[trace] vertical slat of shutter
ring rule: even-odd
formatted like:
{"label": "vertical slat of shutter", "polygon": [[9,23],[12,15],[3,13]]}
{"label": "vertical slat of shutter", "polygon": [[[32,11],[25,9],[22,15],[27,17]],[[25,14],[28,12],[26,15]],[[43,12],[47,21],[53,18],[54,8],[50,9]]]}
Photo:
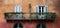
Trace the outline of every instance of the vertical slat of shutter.
{"label": "vertical slat of shutter", "polygon": [[46,5],[44,8],[44,12],[48,12],[48,7]]}
{"label": "vertical slat of shutter", "polygon": [[17,7],[16,10],[18,13],[19,11],[19,5],[15,6]]}
{"label": "vertical slat of shutter", "polygon": [[39,6],[36,7],[36,12],[40,13],[39,12]]}
{"label": "vertical slat of shutter", "polygon": [[14,7],[14,12],[16,12],[16,8],[17,9],[15,5]]}
{"label": "vertical slat of shutter", "polygon": [[20,8],[20,12],[22,12],[22,7],[21,4],[19,10]]}
{"label": "vertical slat of shutter", "polygon": [[48,12],[48,6],[46,6],[46,12]]}
{"label": "vertical slat of shutter", "polygon": [[44,12],[46,12],[46,7],[44,7]]}

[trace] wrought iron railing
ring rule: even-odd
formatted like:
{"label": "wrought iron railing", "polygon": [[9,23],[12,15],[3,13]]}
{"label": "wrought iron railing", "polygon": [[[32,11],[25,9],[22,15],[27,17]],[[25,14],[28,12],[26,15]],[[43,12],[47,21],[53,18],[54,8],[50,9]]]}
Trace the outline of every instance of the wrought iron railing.
{"label": "wrought iron railing", "polygon": [[[5,18],[8,20],[22,20],[23,18],[23,20],[28,18],[30,20],[31,19],[35,19],[33,20],[37,19],[36,20],[38,19],[47,20],[55,20],[56,14],[54,13],[49,12],[43,13],[28,13],[16,12],[6,12],[8,13],[3,13],[5,14]],[[26,17],[28,16],[24,14],[29,14],[29,17]],[[24,15],[25,15],[25,16],[24,17]]]}

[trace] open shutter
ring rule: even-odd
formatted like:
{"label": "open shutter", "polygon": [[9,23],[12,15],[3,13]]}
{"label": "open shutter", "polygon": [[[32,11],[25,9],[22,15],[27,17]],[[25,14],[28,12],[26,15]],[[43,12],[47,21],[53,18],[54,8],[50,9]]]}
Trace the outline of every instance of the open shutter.
{"label": "open shutter", "polygon": [[48,12],[48,6],[45,6],[44,8],[44,12]]}

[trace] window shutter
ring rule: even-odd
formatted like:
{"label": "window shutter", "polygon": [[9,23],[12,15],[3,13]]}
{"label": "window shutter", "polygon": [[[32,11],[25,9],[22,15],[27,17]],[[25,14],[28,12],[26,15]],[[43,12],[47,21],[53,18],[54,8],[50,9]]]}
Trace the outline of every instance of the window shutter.
{"label": "window shutter", "polygon": [[39,6],[36,7],[36,12],[39,13]]}
{"label": "window shutter", "polygon": [[44,12],[48,12],[48,7],[46,5],[44,8]]}

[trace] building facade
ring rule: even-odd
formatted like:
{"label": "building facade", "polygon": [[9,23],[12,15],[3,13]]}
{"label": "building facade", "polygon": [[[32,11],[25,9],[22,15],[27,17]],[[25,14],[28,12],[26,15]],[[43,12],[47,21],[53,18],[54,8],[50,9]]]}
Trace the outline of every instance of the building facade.
{"label": "building facade", "polygon": [[[14,28],[15,27],[15,28],[20,28],[20,26],[22,24],[23,26],[21,26],[21,28],[39,28],[40,27],[40,28],[60,28],[59,26],[60,26],[60,15],[59,15],[60,13],[59,13],[60,11],[59,10],[60,10],[60,4],[59,4],[60,2],[59,2],[60,0],[0,0],[0,28]],[[23,14],[23,16],[24,18],[21,18],[21,19],[24,19],[25,18],[25,19],[35,19],[35,17],[36,15],[33,14],[30,14],[30,13],[36,13],[37,12],[38,13],[52,12],[52,13],[56,13],[56,17],[54,22],[50,22],[48,21],[48,22],[42,21],[42,22],[41,21],[35,21],[35,20],[34,21],[27,21],[27,20],[23,20],[23,21],[17,21],[15,22],[15,21],[10,21],[10,22],[7,22],[6,17],[5,16],[4,13],[8,12],[9,13],[9,12],[16,12],[17,13],[17,12],[23,12],[23,13],[27,13],[27,14]],[[17,14],[17,17],[19,17],[19,18],[17,18],[15,16],[11,16],[10,18],[14,17],[14,20],[16,18],[16,19],[19,19],[20,17],[23,17],[21,16],[22,14]],[[41,17],[45,16],[43,14],[40,14],[40,16],[38,15],[38,17],[42,19]],[[42,25],[38,27],[37,25],[39,24],[39,25]],[[31,16],[32,18],[29,18]],[[19,16],[20,15],[20,17]],[[43,15],[41,16],[41,15]],[[22,23],[20,24],[20,23]],[[37,19],[37,18],[36,18]],[[44,18],[43,18],[44,19]],[[19,24],[20,24],[20,25]],[[16,25],[16,26],[15,26]]]}

